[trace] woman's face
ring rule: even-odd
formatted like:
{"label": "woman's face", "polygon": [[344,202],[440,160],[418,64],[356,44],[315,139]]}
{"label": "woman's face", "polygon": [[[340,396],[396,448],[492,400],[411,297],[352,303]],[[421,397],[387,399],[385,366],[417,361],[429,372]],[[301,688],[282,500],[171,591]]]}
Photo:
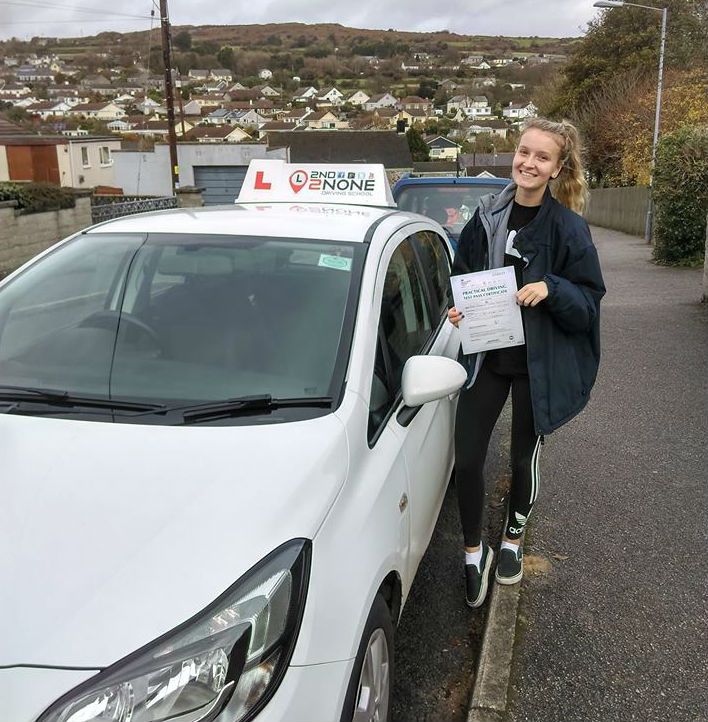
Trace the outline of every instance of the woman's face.
{"label": "woman's face", "polygon": [[512,178],[518,188],[528,193],[543,191],[548,182],[560,172],[561,166],[561,148],[559,144],[560,138],[553,134],[536,128],[531,128],[524,132],[521,137],[512,162]]}

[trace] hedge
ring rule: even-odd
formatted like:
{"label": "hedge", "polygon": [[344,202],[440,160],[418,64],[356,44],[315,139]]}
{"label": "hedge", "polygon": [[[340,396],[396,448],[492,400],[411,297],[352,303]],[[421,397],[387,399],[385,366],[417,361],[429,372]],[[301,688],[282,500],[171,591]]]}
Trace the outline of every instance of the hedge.
{"label": "hedge", "polygon": [[662,137],[657,149],[656,163],[654,171],[652,196],[655,207],[654,236],[654,261],[666,265],[697,265],[701,263],[705,252],[706,214],[708,210],[708,127],[687,126]]}
{"label": "hedge", "polygon": [[10,183],[0,183],[0,201],[15,200],[18,204],[18,209],[28,213],[42,212],[75,207],[75,196],[71,190],[48,183]]}

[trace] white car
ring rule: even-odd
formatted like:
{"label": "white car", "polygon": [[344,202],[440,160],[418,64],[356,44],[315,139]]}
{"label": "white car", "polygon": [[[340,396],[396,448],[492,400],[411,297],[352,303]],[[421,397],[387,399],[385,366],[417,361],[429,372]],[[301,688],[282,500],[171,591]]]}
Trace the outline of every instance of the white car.
{"label": "white car", "polygon": [[[389,720],[394,628],[432,533],[452,469],[455,395],[466,375],[456,360],[459,336],[446,319],[450,247],[442,228],[427,218],[393,208],[254,200],[226,208],[186,209],[125,217],[90,228],[55,246],[0,283],[0,721],[11,722],[349,722]],[[297,194],[304,172],[299,166],[291,192]],[[254,188],[271,188],[262,171],[264,165]]]}

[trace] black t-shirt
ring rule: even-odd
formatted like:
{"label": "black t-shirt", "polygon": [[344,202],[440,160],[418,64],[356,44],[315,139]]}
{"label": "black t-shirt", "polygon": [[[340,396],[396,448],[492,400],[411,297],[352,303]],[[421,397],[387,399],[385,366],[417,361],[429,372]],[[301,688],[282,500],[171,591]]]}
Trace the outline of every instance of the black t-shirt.
{"label": "black t-shirt", "polygon": [[[489,369],[498,374],[506,376],[528,375],[526,351],[526,345],[524,345],[494,350],[487,353],[485,363]],[[523,206],[514,201],[507,225],[507,235],[512,232],[518,232],[535,218],[541,206]],[[504,253],[504,266],[514,266],[518,289],[523,286],[522,271],[524,266],[522,258]]]}

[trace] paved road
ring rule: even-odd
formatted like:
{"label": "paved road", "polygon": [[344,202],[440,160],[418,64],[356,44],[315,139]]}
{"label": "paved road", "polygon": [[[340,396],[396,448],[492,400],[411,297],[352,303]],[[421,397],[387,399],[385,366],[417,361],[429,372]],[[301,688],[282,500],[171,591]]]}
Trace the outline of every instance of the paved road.
{"label": "paved road", "polygon": [[708,719],[708,612],[705,593],[708,576],[706,489],[708,478],[708,308],[699,305],[701,272],[657,267],[649,263],[649,249],[639,238],[594,228],[608,291],[603,310],[603,364],[590,407],[578,418],[548,438],[541,463],[542,491],[526,546],[539,573],[523,580],[510,703],[504,722],[691,722]]}

